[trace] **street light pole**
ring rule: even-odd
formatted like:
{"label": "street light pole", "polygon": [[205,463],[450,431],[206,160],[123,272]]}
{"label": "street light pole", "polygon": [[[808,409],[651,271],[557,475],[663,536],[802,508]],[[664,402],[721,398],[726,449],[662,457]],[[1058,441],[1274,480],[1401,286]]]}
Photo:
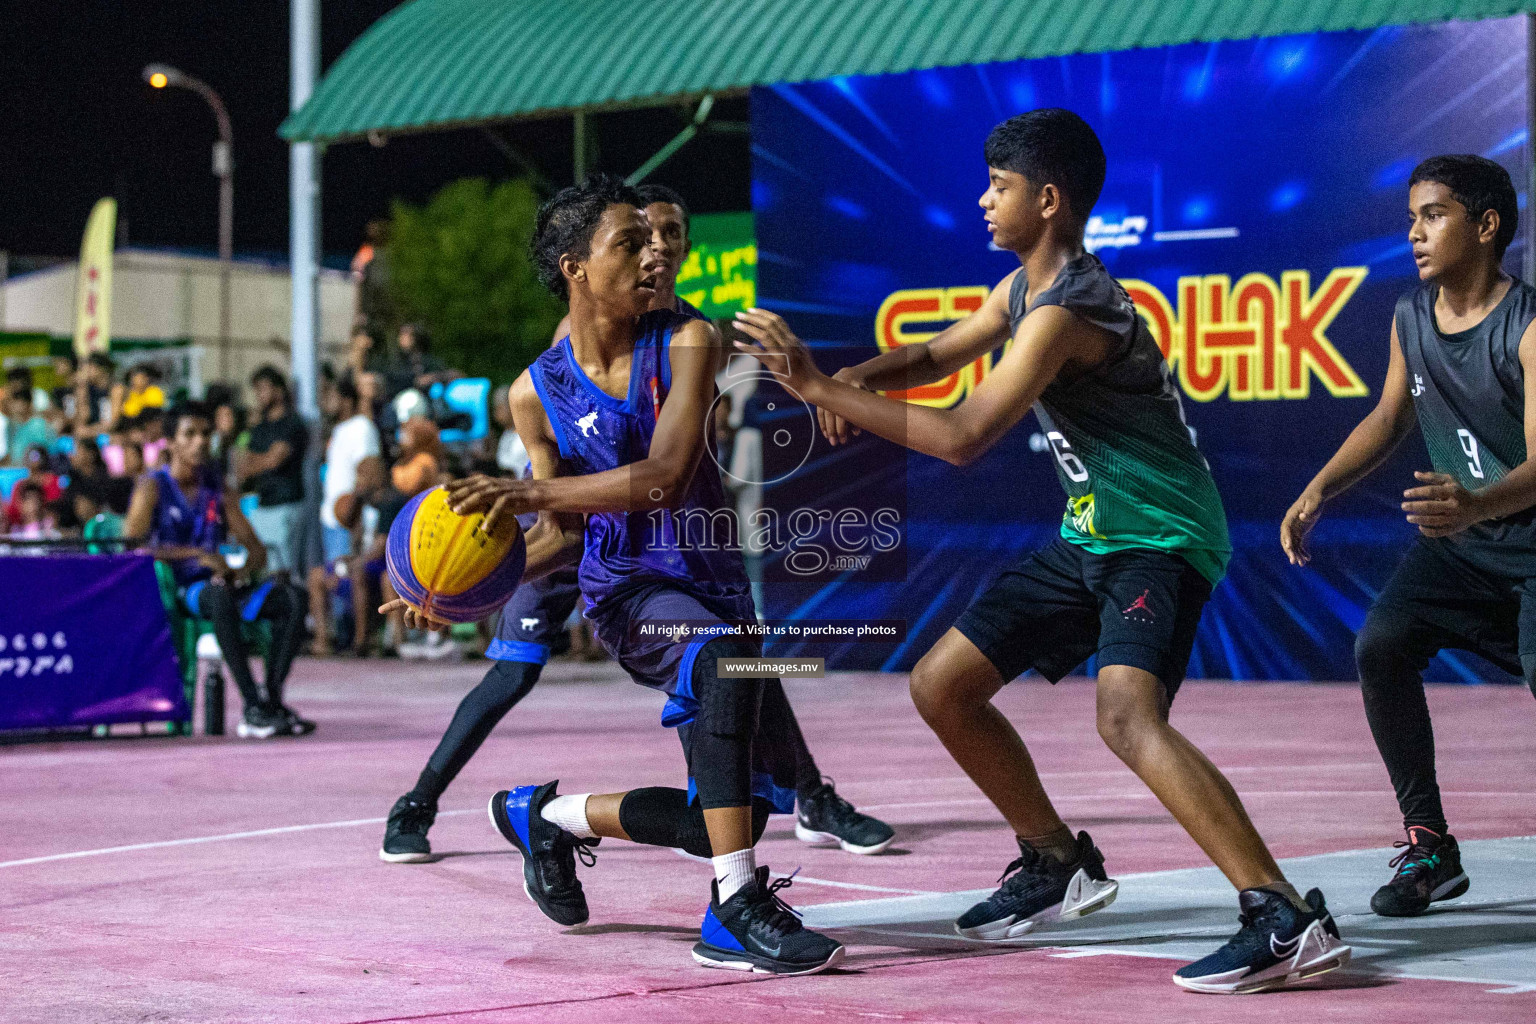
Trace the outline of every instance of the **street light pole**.
{"label": "street light pole", "polygon": [[222,99],[208,84],[169,65],[151,64],[144,68],[143,77],[153,88],[179,87],[186,88],[200,95],[212,108],[217,124],[219,140],[214,144],[212,166],[214,175],[219,178],[219,210],[218,243],[220,267],[219,339],[219,374],[222,380],[229,377],[229,352],[231,337],[231,271],[233,240],[234,187],[233,182],[233,142],[232,123]]}

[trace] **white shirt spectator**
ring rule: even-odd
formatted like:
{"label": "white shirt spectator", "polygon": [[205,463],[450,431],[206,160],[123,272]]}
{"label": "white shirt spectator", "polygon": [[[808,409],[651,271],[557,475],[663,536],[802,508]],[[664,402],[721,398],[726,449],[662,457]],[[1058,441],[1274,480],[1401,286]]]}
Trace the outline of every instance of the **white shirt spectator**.
{"label": "white shirt spectator", "polygon": [[521,478],[530,463],[530,457],[516,430],[508,429],[503,432],[498,443],[497,458],[498,467],[516,477]]}
{"label": "white shirt spectator", "polygon": [[336,517],[334,508],[337,497],[355,491],[357,467],[364,458],[380,454],[380,437],[377,428],[368,416],[359,414],[336,425],[332,431],[327,448],[324,487],[321,515],[322,525],[335,528],[341,525]]}

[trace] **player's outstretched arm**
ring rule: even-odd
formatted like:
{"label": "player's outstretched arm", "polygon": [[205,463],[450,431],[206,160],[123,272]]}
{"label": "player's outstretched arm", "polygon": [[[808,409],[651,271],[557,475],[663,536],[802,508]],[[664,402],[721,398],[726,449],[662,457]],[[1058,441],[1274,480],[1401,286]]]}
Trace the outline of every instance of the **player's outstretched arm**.
{"label": "player's outstretched arm", "polygon": [[[582,514],[633,511],[673,507],[683,499],[712,433],[707,420],[714,395],[714,373],[720,357],[719,333],[711,324],[694,320],[677,327],[669,346],[672,385],[661,409],[646,459],[600,473],[518,481],[477,476],[448,485],[451,507],[460,514],[487,510],[488,515],[515,514],[536,510]],[[525,415],[533,417],[533,407],[547,432],[547,419],[530,383],[521,378],[513,388],[514,419],[522,435]]]}
{"label": "player's outstretched arm", "polygon": [[[834,379],[867,390],[881,391],[904,390],[937,382],[1007,342],[1010,334],[1009,294],[1017,269],[996,286],[979,309],[926,342],[901,346],[834,374]],[[818,423],[824,435],[832,445],[847,443],[849,428],[847,422],[828,409],[818,408]]]}
{"label": "player's outstretched arm", "polygon": [[851,424],[909,448],[961,466],[973,462],[1019,422],[1058,373],[1073,358],[1089,366],[1103,358],[1108,346],[1107,336],[1061,306],[1043,306],[1030,313],[1020,325],[1013,342],[999,364],[961,405],[952,409],[935,409],[891,400],[821,374],[807,349],[778,315],[759,308],[736,314],[739,328],[758,342],[754,345],[736,341],[736,348],[755,357],[806,402],[833,412]]}
{"label": "player's outstretched arm", "polygon": [[1435,472],[1415,472],[1422,485],[1405,491],[1402,507],[1410,521],[1426,536],[1441,537],[1457,533],[1478,522],[1506,517],[1536,505],[1536,466],[1528,457],[1536,440],[1536,321],[1523,332],[1519,353],[1524,381],[1524,432],[1528,458],[1497,482],[1477,491],[1468,491],[1452,475]]}
{"label": "player's outstretched arm", "polygon": [[1344,443],[1307,486],[1285,515],[1280,528],[1281,545],[1292,565],[1306,565],[1310,558],[1306,543],[1307,535],[1320,517],[1322,506],[1328,501],[1346,491],[1382,463],[1413,428],[1414,412],[1408,384],[1406,365],[1394,322],[1390,335],[1389,365],[1378,404],[1354,429]]}

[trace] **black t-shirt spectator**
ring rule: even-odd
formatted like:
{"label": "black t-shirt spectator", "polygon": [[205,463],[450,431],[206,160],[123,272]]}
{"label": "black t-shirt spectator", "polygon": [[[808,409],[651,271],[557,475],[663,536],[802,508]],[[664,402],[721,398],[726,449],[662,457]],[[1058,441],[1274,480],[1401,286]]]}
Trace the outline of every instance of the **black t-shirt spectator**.
{"label": "black t-shirt spectator", "polygon": [[394,521],[410,499],[392,486],[387,486],[381,490],[369,504],[377,510],[378,516],[376,528],[378,534],[387,535]]}
{"label": "black t-shirt spectator", "polygon": [[[76,419],[76,394],[74,386],[61,386],[53,389],[51,395],[54,408],[61,410],[66,418],[72,421]],[[90,407],[86,411],[85,422],[93,423],[106,418],[103,414],[103,404],[109,399],[109,392],[95,385],[88,385],[87,390]]]}
{"label": "black t-shirt spectator", "polygon": [[261,508],[296,503],[303,500],[303,483],[302,466],[308,438],[308,432],[301,418],[291,412],[276,420],[259,422],[250,429],[249,450],[255,454],[265,454],[277,441],[286,441],[291,450],[287,459],[277,467],[249,478],[248,485],[257,496]]}
{"label": "black t-shirt spectator", "polygon": [[403,391],[417,386],[416,382],[423,375],[444,373],[447,369],[446,364],[431,353],[414,350],[407,352],[397,350],[385,371],[385,392],[387,401],[391,401]]}

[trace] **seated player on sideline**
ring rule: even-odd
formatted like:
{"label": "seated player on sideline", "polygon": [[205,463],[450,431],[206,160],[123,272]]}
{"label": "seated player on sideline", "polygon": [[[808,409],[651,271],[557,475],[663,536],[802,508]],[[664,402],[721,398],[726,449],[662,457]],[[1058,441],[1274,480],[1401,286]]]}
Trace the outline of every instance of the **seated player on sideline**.
{"label": "seated player on sideline", "polygon": [[[995,288],[981,309],[925,344],[904,346],[841,373],[842,381],[822,376],[804,345],[778,316],[761,309],[738,315],[738,326],[761,344],[738,343],[819,410],[830,439],[841,437],[845,422],[960,466],[978,459],[1034,408],[1055,453],[1059,477],[1069,497],[1058,540],[1004,571],[920,661],[910,677],[913,699],[926,722],[1017,833],[1020,856],[1007,867],[1002,887],[955,922],[960,934],[985,941],[1017,937],[1041,921],[1077,917],[1108,905],[1116,891],[1087,832],[1073,836],[1048,799],[1021,738],[990,700],[1006,682],[1032,667],[1054,682],[1096,652],[1098,730],[1109,747],[1140,777],[1239,890],[1242,927],[1222,949],[1174,974],[1177,984],[1200,991],[1234,992],[1281,986],[1341,965],[1349,955],[1316,889],[1304,900],[1282,874],[1222,773],[1168,722],[1169,705],[1182,681],[1203,606],[1231,556],[1223,509],[1206,462],[1193,444],[1167,364],[1125,291],[1082,245],[1084,225],[1104,183],[1106,161],[1098,138],[1080,116],[1044,108],[998,124],[985,143],[990,185],[979,201],[997,246],[1017,253],[1022,265]],[[903,389],[937,381],[1012,340],[995,368],[962,405],[950,410],[907,405],[863,390]]]}
{"label": "seated player on sideline", "polygon": [[1517,230],[1516,193],[1505,168],[1480,156],[1435,156],[1418,165],[1409,179],[1409,237],[1421,284],[1398,299],[1390,332],[1388,370],[1377,406],[1354,430],[1290,508],[1281,524],[1281,544],[1294,565],[1308,564],[1307,536],[1325,504],[1380,466],[1418,421],[1434,471],[1414,474],[1421,485],[1405,490],[1402,508],[1421,533],[1374,602],[1354,647],[1367,719],[1391,779],[1407,832],[1393,877],[1374,894],[1370,906],[1384,917],[1420,915],[1431,902],[1459,897],[1470,889],[1455,838],[1449,833],[1436,776],[1434,738],[1421,675],[1432,657],[1443,649],[1469,650],[1522,677],[1536,695],[1536,469],[1526,459],[1536,433],[1536,289],[1502,272],[1501,259]]}
{"label": "seated player on sideline", "polygon": [[[305,735],[316,727],[283,704],[283,687],[303,638],[304,594],[296,586],[274,578],[256,584],[266,566],[267,551],[240,509],[238,495],[228,489],[208,457],[212,413],[199,403],[189,403],[172,410],[165,419],[169,436],[168,464],[141,477],[134,490],[124,525],[125,536],[146,539],[152,555],[172,566],[180,598],[191,615],[211,621],[224,660],[246,706],[237,730],[241,738],[267,738],[277,735]],[[272,643],[266,659],[264,689],[258,687],[249,668],[249,651],[239,624],[262,619],[272,625]],[[231,535],[247,552],[247,560],[239,571],[232,569],[219,549]]]}
{"label": "seated player on sideline", "polygon": [[[414,863],[434,860],[427,834],[436,816],[438,799],[503,717],[532,690],[580,596],[576,567],[572,564],[520,586],[501,611],[496,637],[485,653],[493,661],[483,680],[462,699],[445,733],[411,791],[398,798],[390,813],[379,857],[387,862]],[[796,752],[797,836],[808,842],[836,842],[846,851],[859,854],[881,853],[895,837],[890,825],[855,810],[822,775],[805,742],[792,709],[786,706],[787,727]],[[651,244],[658,259],[651,310],[669,310],[704,321],[706,316],[675,293],[676,277],[689,251],[689,213],[680,195],[662,185],[650,184],[637,189],[644,202]],[[555,347],[570,334],[570,316],[562,320],[551,343]],[[764,685],[777,691],[769,700],[783,699],[781,682],[773,678]],[[525,516],[524,528],[532,525],[533,517]]]}
{"label": "seated player on sideline", "polygon": [[[540,519],[527,533],[528,577],[535,578],[581,554],[580,586],[600,640],[635,681],[668,694],[662,724],[681,728],[690,790],[654,787],[616,793],[557,796],[554,782],[499,792],[491,800],[492,821],[524,857],[525,890],[552,920],[571,926],[589,917],[573,855],[607,836],[712,856],[716,880],[693,958],[704,966],[787,974],[819,972],[842,959],[842,945],[805,928],[778,895],[789,879],[770,882],[768,868],[755,865],[754,847],[771,811],[791,811],[795,764],[781,701],[773,702],[761,679],[720,678],[718,659],[760,656],[759,644],[722,633],[756,618],[742,556],[737,550],[700,550],[676,544],[675,514],[696,509],[712,512],[730,507],[713,462],[704,458],[715,373],[723,353],[717,331],[707,322],[652,307],[660,263],[638,193],[615,178],[599,175],[559,193],[541,208],[532,245],[534,262],[547,286],[570,302],[572,334],[537,359],[512,387],[515,423],[532,459],[533,480],[475,477],[449,486],[456,512],[486,511],[490,530],[501,516],[537,511]],[[683,643],[646,628],[648,624],[682,622],[703,630]],[[651,524],[656,518],[669,526],[659,536]]]}

